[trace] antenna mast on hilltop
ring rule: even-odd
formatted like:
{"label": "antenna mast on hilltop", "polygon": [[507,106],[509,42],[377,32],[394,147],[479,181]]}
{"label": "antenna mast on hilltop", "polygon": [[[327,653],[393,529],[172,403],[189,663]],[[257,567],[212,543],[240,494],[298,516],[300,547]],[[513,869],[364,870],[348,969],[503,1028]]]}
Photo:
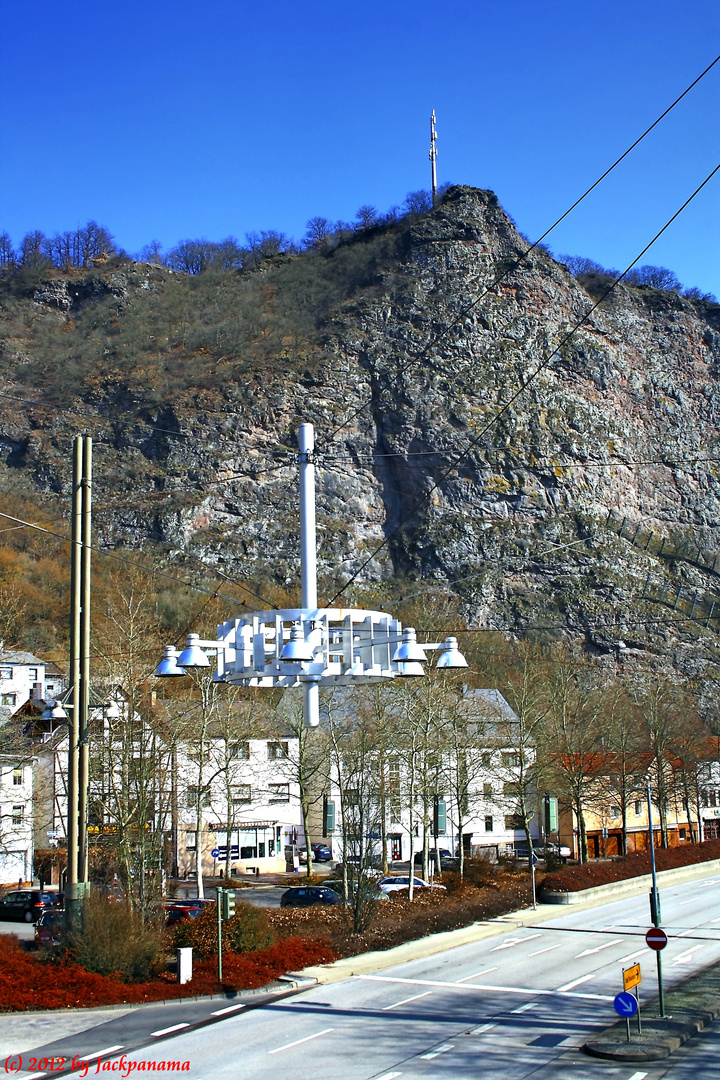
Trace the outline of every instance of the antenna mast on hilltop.
{"label": "antenna mast on hilltop", "polygon": [[436,169],[437,155],[437,149],[436,147],[437,137],[435,124],[436,120],[435,114],[433,109],[431,116],[430,127],[430,134],[431,138],[430,143],[429,159],[431,164],[431,180],[432,202],[435,207],[437,198],[437,173]]}

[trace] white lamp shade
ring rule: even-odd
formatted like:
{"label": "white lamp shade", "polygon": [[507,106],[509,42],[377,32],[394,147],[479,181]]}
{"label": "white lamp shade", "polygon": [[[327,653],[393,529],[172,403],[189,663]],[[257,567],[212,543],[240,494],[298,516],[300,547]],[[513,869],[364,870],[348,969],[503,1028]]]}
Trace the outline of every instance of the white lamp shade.
{"label": "white lamp shade", "polygon": [[401,644],[397,648],[392,658],[394,662],[403,662],[412,661],[422,663],[427,661],[426,653],[416,640],[416,633],[414,628],[405,628]]}
{"label": "white lamp shade", "polygon": [[303,636],[302,627],[297,624],[292,627],[289,641],[285,643],[280,656],[281,661],[294,662],[309,662],[313,660],[313,649]]}
{"label": "white lamp shade", "polygon": [[165,647],[165,651],[164,656],[154,672],[155,676],[163,678],[184,676],[186,673],[184,669],[178,665],[178,654],[176,649],[171,645]]}
{"label": "white lamp shade", "polygon": [[398,663],[398,673],[400,677],[423,677],[425,674],[424,668],[420,662],[412,661],[401,662]]}
{"label": "white lamp shade", "polygon": [[177,659],[177,663],[180,667],[187,668],[210,668],[210,663],[209,658],[199,645],[199,635],[195,634],[188,634],[186,647]]}
{"label": "white lamp shade", "polygon": [[454,637],[448,637],[444,643],[443,648],[438,658],[437,667],[450,669],[457,668],[467,668],[468,664],[464,656],[459,650],[457,646],[457,639]]}

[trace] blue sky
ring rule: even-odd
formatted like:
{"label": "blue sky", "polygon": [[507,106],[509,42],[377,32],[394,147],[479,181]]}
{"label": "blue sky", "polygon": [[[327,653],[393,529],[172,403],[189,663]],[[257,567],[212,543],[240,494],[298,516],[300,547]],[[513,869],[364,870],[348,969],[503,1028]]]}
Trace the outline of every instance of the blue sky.
{"label": "blue sky", "polygon": [[[116,6],[78,0],[71,5],[0,0],[2,91],[0,98],[0,224],[17,242],[29,229],[66,230],[93,218],[106,226],[131,253],[155,238],[169,248],[182,237],[243,237],[246,231],[275,228],[300,237],[311,215],[350,219],[364,202],[385,210],[411,190],[429,186],[428,124],[431,108],[437,112],[439,180],[492,188],[521,230],[535,239],[720,52],[720,4],[715,0],[609,0],[602,6],[575,0],[487,0],[323,2],[250,4],[244,0],[126,0]],[[624,267],[720,160],[720,63],[635,153],[547,241],[555,252],[587,255],[608,266]],[[720,174],[642,261],[671,267],[684,283],[720,294]]]}

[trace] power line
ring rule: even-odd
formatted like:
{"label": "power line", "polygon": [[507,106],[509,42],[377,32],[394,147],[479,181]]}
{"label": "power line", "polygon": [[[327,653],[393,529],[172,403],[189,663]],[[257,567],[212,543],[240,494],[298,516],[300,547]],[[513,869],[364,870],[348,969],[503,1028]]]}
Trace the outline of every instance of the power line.
{"label": "power line", "polygon": [[327,606],[332,607],[337,599],[357,578],[365,568],[441,485],[458,465],[480,442],[489,429],[506,413],[513,404],[549,365],[552,360],[626,275],[679,216],[689,204],[720,170],[719,163],[701,183],[619,276],[615,278],[591,307],[560,340],[560,341],[535,369],[528,378],[506,401],[491,420],[486,423],[475,437],[470,440],[465,450],[458,454],[437,480],[415,504],[411,510],[371,553],[332,598]]}
{"label": "power line", "polygon": [[[587,188],[563,214],[509,267],[484,288],[480,295],[468,305],[437,334],[432,334],[419,353],[406,364],[406,368],[420,362],[427,354],[431,346],[442,340],[446,334],[472,311],[486,295],[510,275],[530,254],[640,143],[704,77],[720,60],[719,54],[664,111],[602,174],[591,186]],[[374,398],[370,398],[351,412],[348,417],[325,437],[318,450],[328,444],[372,402]]]}

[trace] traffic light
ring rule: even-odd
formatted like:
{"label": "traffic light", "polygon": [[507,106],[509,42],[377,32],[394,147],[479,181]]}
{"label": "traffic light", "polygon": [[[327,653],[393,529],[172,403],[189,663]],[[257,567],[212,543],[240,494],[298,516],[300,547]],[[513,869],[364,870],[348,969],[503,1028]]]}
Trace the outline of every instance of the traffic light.
{"label": "traffic light", "polygon": [[221,895],[222,911],[222,915],[223,921],[226,921],[233,917],[235,913],[235,891],[223,890]]}
{"label": "traffic light", "polygon": [[433,832],[435,836],[445,834],[446,830],[446,801],[438,796],[435,796],[434,801],[433,824]]}
{"label": "traffic light", "polygon": [[328,836],[332,834],[334,830],[335,820],[335,803],[325,795],[323,797],[323,836]]}

